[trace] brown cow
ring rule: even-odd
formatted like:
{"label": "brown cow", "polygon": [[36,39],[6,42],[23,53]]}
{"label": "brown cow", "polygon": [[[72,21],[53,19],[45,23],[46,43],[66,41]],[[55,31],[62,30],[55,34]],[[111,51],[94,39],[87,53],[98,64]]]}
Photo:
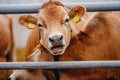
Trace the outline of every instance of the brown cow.
{"label": "brown cow", "polygon": [[15,61],[15,55],[14,40],[13,36],[12,23],[12,19],[10,15],[0,15],[0,58],[4,58],[8,60],[6,61]]}
{"label": "brown cow", "polygon": [[[87,19],[84,18],[85,12],[85,8],[80,6],[74,7],[70,10],[64,7],[60,2],[52,0],[51,0],[42,5],[42,6],[37,16],[37,19],[29,15],[25,15],[21,17],[20,17],[19,21],[21,25],[26,26],[30,24],[28,23],[32,23],[35,25],[37,24],[38,28],[34,29],[29,36],[27,46],[27,50],[28,54],[31,54],[27,57],[27,61],[53,61],[53,56],[58,55],[60,61],[77,61],[98,60],[119,60],[120,58],[120,38],[118,37],[120,34],[120,22],[119,17],[120,19],[120,13],[114,12],[98,12],[91,16]],[[95,69],[73,69],[61,70],[60,79],[61,80],[120,80],[119,73],[120,75],[120,69],[112,68],[107,69],[103,68],[99,69],[97,68]],[[23,70],[19,71],[19,70],[15,72],[10,76],[9,80],[18,80],[16,79],[23,80],[46,80],[45,77],[50,78],[47,80],[54,80],[54,75],[52,70]],[[71,21],[77,11],[78,14],[81,19],[81,21],[86,22],[82,25],[83,24],[76,25]],[[68,16],[69,14],[69,19],[67,20],[66,14]],[[72,28],[72,33],[70,33],[70,27]],[[27,74],[22,74],[23,72]],[[80,28],[75,28],[78,27]]]}
{"label": "brown cow", "polygon": [[[9,15],[0,15],[0,62],[5,61],[9,62],[14,61],[16,60],[14,43],[13,35],[12,22],[12,17]],[[5,70],[0,70],[0,80],[6,80],[7,76],[10,74],[10,70],[9,72]]]}

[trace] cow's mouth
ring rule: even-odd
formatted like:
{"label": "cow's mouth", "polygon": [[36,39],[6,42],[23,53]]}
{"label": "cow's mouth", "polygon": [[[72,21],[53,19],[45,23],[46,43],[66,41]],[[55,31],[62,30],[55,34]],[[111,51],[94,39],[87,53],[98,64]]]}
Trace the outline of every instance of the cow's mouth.
{"label": "cow's mouth", "polygon": [[51,49],[54,54],[61,53],[63,52],[64,45],[59,45],[51,47]]}
{"label": "cow's mouth", "polygon": [[54,46],[51,48],[52,50],[61,49],[63,48],[63,45],[56,45],[58,46]]}

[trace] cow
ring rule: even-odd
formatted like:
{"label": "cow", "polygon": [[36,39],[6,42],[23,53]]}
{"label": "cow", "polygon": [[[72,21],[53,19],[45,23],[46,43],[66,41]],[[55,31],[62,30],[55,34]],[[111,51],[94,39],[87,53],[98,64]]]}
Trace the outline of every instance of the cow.
{"label": "cow", "polygon": [[12,25],[12,17],[9,15],[0,15],[0,58],[2,59],[6,59],[6,61],[11,62],[11,61],[15,61],[16,60],[15,57],[15,48],[14,39]]}
{"label": "cow", "polygon": [[[0,15],[0,62],[4,62],[2,61],[7,62],[11,62],[16,61],[15,47],[14,40],[13,32],[12,25],[12,16],[10,15],[5,14],[7,15]],[[6,79],[9,75],[10,74],[10,70],[9,72],[5,70],[1,70],[0,72],[1,76],[0,74],[0,80],[6,80]],[[8,72],[9,74],[7,74]]]}
{"label": "cow", "polygon": [[[70,9],[66,8],[63,4],[58,1],[54,0],[48,0],[50,1],[44,3],[41,7],[36,17],[34,17],[30,15],[24,15],[19,18],[19,23],[25,27],[31,28],[33,27],[37,27],[31,31],[29,37],[28,36],[27,49],[27,56],[26,61],[32,61],[36,62],[41,61],[54,61],[54,56],[58,56],[60,62],[61,61],[82,61],[103,60],[119,60],[120,58],[120,40],[119,36],[120,32],[120,12],[97,12],[92,15],[88,17],[87,15],[86,8],[82,6],[76,6]],[[60,72],[60,80],[120,80],[119,73],[120,75],[120,69],[118,68],[107,68],[109,69],[103,68],[88,68],[84,69],[61,69]],[[33,70],[27,69],[25,70],[18,70],[12,74],[9,78],[9,80],[56,80],[53,70],[45,70],[39,69]]]}

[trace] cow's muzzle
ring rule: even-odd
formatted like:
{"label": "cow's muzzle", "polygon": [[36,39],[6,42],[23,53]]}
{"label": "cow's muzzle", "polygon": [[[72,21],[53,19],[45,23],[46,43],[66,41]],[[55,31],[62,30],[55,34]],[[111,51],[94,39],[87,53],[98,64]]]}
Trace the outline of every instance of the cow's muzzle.
{"label": "cow's muzzle", "polygon": [[54,36],[50,36],[49,39],[49,43],[50,47],[49,48],[51,49],[52,53],[57,54],[62,53],[63,52],[64,44],[64,39],[63,35],[52,35]]}
{"label": "cow's muzzle", "polygon": [[49,38],[49,42],[51,42],[53,44],[57,43],[61,43],[63,40],[63,36],[61,35],[54,35],[50,37]]}

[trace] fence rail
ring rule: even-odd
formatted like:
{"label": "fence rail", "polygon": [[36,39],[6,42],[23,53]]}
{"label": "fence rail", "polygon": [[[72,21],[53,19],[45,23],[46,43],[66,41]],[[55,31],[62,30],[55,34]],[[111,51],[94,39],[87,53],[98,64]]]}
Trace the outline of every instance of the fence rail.
{"label": "fence rail", "polygon": [[[82,2],[80,3],[64,3],[66,7],[70,8],[74,6],[81,5],[86,7],[87,9],[87,11],[120,11],[120,2]],[[26,13],[37,13],[39,8],[40,8],[41,4],[41,3],[37,4],[6,4],[8,5],[4,4],[0,4],[0,14],[11,14]]]}
{"label": "fence rail", "polygon": [[1,70],[6,69],[41,69],[39,68],[44,69],[54,69],[52,68],[57,69],[59,68],[60,69],[78,68],[120,68],[120,60],[116,60],[114,61],[68,61],[62,62],[64,61],[60,62],[1,62],[0,64],[0,68]]}

